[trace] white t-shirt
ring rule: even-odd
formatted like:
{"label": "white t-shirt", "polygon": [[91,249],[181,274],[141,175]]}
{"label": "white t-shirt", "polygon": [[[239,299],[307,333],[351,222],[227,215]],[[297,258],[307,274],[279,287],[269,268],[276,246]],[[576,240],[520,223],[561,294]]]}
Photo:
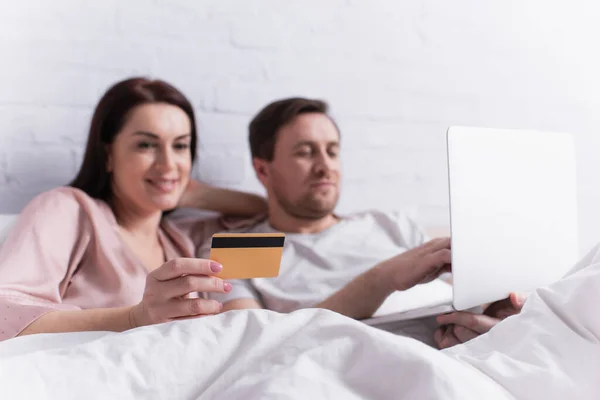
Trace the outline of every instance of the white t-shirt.
{"label": "white t-shirt", "polygon": [[[341,217],[341,221],[324,231],[314,234],[286,234],[279,276],[272,278],[261,278],[246,280],[230,280],[233,288],[229,294],[220,294],[210,293],[209,297],[224,303],[236,299],[250,298],[258,300],[265,308],[279,312],[291,312],[299,309],[312,307],[344,287],[348,283],[380,262],[430,240],[425,234],[411,219],[400,213],[387,213],[376,211],[368,211]],[[421,320],[397,322],[381,328],[395,333],[414,337],[431,345],[435,324],[430,317],[427,321]],[[257,233],[277,232],[265,221],[243,231]],[[199,257],[208,259],[210,251],[210,240],[201,247]]]}

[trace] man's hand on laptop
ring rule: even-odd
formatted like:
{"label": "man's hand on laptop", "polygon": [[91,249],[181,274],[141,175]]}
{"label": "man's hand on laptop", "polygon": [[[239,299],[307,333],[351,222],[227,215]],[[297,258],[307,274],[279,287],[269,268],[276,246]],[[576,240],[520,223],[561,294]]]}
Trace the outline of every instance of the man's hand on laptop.
{"label": "man's hand on laptop", "polygon": [[384,272],[388,277],[393,290],[406,290],[416,285],[429,282],[435,279],[444,273],[450,272],[451,255],[450,244],[450,238],[437,238],[398,255],[386,261],[382,266]]}
{"label": "man's hand on laptop", "polygon": [[455,312],[438,316],[437,321],[440,325],[434,335],[434,340],[439,349],[451,347],[458,344],[464,343],[476,337],[489,331],[498,323],[504,319],[520,312],[529,294],[527,293],[511,293],[509,298],[492,303],[485,310],[483,314],[477,314],[469,312]]}
{"label": "man's hand on laptop", "polygon": [[342,288],[321,302],[314,306],[318,308],[325,308],[355,319],[370,318],[392,292],[399,290],[405,290],[419,284],[429,282],[435,279],[441,274],[450,271],[450,238],[435,239],[382,262],[355,278]]}

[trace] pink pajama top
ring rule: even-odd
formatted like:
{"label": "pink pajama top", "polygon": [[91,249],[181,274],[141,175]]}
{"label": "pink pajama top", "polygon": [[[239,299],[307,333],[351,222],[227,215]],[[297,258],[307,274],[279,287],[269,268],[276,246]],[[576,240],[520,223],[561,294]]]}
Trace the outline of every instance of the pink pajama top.
{"label": "pink pajama top", "polygon": [[[120,237],[115,217],[110,207],[103,201],[92,198],[80,190],[68,187],[61,187],[38,195],[25,207],[0,250],[0,341],[14,337],[38,317],[52,310],[72,310],[129,306],[139,303],[142,297],[148,272],[146,268]],[[163,218],[158,233],[167,259],[195,256],[197,247],[219,229],[218,219],[180,223]]]}

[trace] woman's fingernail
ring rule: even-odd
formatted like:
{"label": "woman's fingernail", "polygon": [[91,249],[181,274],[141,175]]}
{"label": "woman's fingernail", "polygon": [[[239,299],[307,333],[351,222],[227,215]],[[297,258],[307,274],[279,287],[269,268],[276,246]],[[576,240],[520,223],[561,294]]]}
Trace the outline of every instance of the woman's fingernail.
{"label": "woman's fingernail", "polygon": [[221,271],[222,270],[222,266],[218,262],[212,261],[210,263],[210,267],[211,271],[216,273]]}
{"label": "woman's fingernail", "polygon": [[230,292],[232,289],[232,285],[230,283],[226,282],[223,283],[223,288],[226,293]]}

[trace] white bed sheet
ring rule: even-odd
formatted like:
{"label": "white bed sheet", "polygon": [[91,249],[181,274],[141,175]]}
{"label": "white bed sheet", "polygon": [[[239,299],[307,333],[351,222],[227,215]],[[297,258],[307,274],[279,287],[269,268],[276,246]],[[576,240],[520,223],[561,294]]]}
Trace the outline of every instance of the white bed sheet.
{"label": "white bed sheet", "polygon": [[286,315],[263,310],[229,312],[219,316],[146,327],[119,334],[102,332],[83,334],[42,335],[15,339],[0,344],[0,386],[3,398],[18,399],[140,398],[157,399],[327,399],[568,399],[600,399],[600,313],[597,308],[600,296],[600,258],[597,247],[577,267],[572,275],[549,287],[538,291],[528,300],[522,313],[499,324],[488,334],[463,345],[444,351],[438,351],[417,341],[392,335],[325,310],[303,310]]}

